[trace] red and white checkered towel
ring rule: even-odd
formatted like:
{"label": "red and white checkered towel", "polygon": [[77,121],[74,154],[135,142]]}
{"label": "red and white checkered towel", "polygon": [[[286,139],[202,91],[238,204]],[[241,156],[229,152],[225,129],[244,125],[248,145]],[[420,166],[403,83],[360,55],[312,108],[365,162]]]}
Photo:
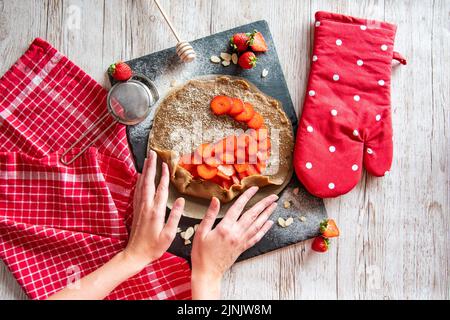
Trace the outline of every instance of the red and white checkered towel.
{"label": "red and white checkered towel", "polygon": [[[27,51],[0,80],[0,258],[5,262],[27,294],[34,299],[43,299],[101,266],[126,245],[132,210],[132,197],[136,174],[127,144],[124,127],[120,125],[114,126],[91,148],[70,166],[62,165],[59,161],[60,156],[106,109],[106,91],[82,70],[42,39],[37,38]],[[190,299],[190,270],[185,260],[167,253],[162,258],[151,264],[143,271],[114,290],[107,299]],[[86,142],[112,122],[110,118],[86,138]]]}

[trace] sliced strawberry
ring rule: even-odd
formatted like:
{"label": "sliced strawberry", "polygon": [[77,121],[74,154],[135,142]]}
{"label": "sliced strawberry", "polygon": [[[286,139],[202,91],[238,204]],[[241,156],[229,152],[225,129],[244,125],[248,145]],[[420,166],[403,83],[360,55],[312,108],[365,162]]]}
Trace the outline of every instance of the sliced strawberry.
{"label": "sliced strawberry", "polygon": [[259,162],[263,162],[267,161],[270,157],[270,153],[269,150],[259,150],[257,153],[257,157],[259,161]]}
{"label": "sliced strawberry", "polygon": [[324,219],[320,224],[320,232],[323,234],[321,235],[327,238],[338,237],[340,233],[338,228],[334,220],[332,219]]}
{"label": "sliced strawberry", "polygon": [[267,165],[266,164],[265,162],[259,162],[255,164],[256,170],[261,174],[263,174],[265,170]]}
{"label": "sliced strawberry", "polygon": [[229,180],[223,180],[221,185],[224,189],[229,190],[233,184],[231,181],[231,179]]}
{"label": "sliced strawberry", "polygon": [[239,179],[242,180],[247,177],[248,177],[248,174],[245,170],[244,172],[238,173]]}
{"label": "sliced strawberry", "polygon": [[215,168],[205,164],[202,164],[197,167],[197,169],[198,175],[202,178],[206,180],[209,180],[213,178],[217,175],[217,168]]}
{"label": "sliced strawberry", "polygon": [[271,146],[271,142],[269,138],[267,138],[259,142],[258,145],[258,150],[261,151],[265,151],[270,150]]}
{"label": "sliced strawberry", "polygon": [[249,163],[255,163],[258,161],[258,157],[257,154],[259,150],[258,149],[258,145],[257,141],[252,138],[251,141],[248,146],[247,150],[248,156],[247,154]]}
{"label": "sliced strawberry", "polygon": [[194,167],[192,154],[185,154],[181,156],[179,160],[178,165],[182,167],[188,171],[191,171],[193,168]]}
{"label": "sliced strawberry", "polygon": [[250,135],[256,139],[256,140],[261,141],[267,138],[268,136],[268,132],[267,128],[263,125],[262,127],[257,130],[250,130]]}
{"label": "sliced strawberry", "polygon": [[238,164],[242,164],[247,162],[248,158],[248,155],[247,150],[244,146],[244,148],[237,148],[237,149],[235,153],[236,157],[235,162]]}
{"label": "sliced strawberry", "polygon": [[246,149],[249,143],[249,135],[245,133],[239,135],[236,140],[237,146],[236,144],[237,149]]}
{"label": "sliced strawberry", "polygon": [[226,114],[231,110],[232,106],[232,101],[229,97],[225,96],[221,95],[223,96],[216,96],[211,100],[210,105],[212,112],[216,115],[221,115]]}
{"label": "sliced strawberry", "polygon": [[247,169],[246,172],[249,175],[247,176],[258,175],[259,173],[255,166],[251,164],[249,164]]}
{"label": "sliced strawberry", "polygon": [[208,143],[204,143],[199,146],[194,153],[194,164],[201,164],[203,163],[205,159],[214,157],[213,156],[213,153],[214,149],[213,145],[212,145]]}
{"label": "sliced strawberry", "polygon": [[244,109],[244,103],[241,99],[237,98],[231,98],[232,102],[232,107],[229,112],[230,117],[231,116],[235,116],[242,112]]}
{"label": "sliced strawberry", "polygon": [[234,167],[237,172],[240,173],[246,172],[249,166],[248,162],[243,164],[234,164]]}
{"label": "sliced strawberry", "polygon": [[246,102],[245,104],[244,102],[244,110],[233,118],[237,121],[243,122],[247,122],[252,119],[255,113],[255,112],[252,105],[251,104]]}
{"label": "sliced strawberry", "polygon": [[255,52],[266,52],[268,49],[268,47],[264,38],[260,31],[259,33],[255,30],[251,35],[250,37],[250,41],[249,41],[251,49]]}
{"label": "sliced strawberry", "polygon": [[263,126],[264,122],[264,118],[258,113],[255,113],[251,120],[248,121],[247,124],[248,127],[254,129],[259,129]]}
{"label": "sliced strawberry", "polygon": [[197,169],[197,165],[193,165],[192,169],[193,170],[189,171],[193,177],[195,179],[199,178],[199,177]]}
{"label": "sliced strawberry", "polygon": [[208,158],[205,158],[203,159],[205,163],[212,167],[218,167],[221,163],[221,162],[217,157],[213,156],[212,156]]}
{"label": "sliced strawberry", "polygon": [[235,157],[234,153],[230,153],[226,152],[224,153],[219,155],[221,164],[233,164],[235,161]]}

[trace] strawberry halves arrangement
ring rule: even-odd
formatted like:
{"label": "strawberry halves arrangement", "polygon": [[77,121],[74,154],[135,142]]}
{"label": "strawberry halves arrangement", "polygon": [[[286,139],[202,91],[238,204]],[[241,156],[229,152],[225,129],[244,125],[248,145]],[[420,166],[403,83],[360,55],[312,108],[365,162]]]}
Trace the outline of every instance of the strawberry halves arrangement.
{"label": "strawberry halves arrangement", "polygon": [[363,165],[371,175],[382,176],[388,174],[391,166],[393,150],[390,99],[391,62],[395,59],[406,65],[406,60],[393,50],[396,26],[389,23],[364,19],[324,12],[316,12],[315,36],[311,70],[294,152],[294,167],[298,177],[310,193],[322,198],[339,196],[351,190],[360,180]]}
{"label": "strawberry halves arrangement", "polygon": [[210,104],[211,111],[216,115],[233,117],[238,122],[245,123],[250,130],[239,135],[231,135],[217,142],[201,144],[193,153],[182,155],[179,160],[178,165],[186,170],[196,179],[208,180],[215,183],[225,189],[229,189],[234,185],[239,185],[244,178],[255,175],[262,175],[266,167],[270,154],[271,143],[267,128],[264,125],[264,119],[253,107],[250,103],[242,101],[241,99],[220,95],[213,98]]}

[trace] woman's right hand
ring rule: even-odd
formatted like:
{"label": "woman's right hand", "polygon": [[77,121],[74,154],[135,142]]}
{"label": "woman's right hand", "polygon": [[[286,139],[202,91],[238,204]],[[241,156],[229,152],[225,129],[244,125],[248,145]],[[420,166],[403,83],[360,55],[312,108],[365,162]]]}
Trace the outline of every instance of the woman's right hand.
{"label": "woman's right hand", "polygon": [[192,299],[220,299],[220,285],[222,277],[225,271],[229,269],[239,256],[243,252],[257,243],[273,225],[273,221],[268,220],[277,205],[275,202],[279,197],[275,195],[271,195],[263,199],[241,215],[244,208],[247,203],[253,196],[258,191],[258,187],[252,187],[242,194],[230,208],[220,223],[213,230],[212,228],[220,208],[220,203],[217,198],[213,198],[204,218],[197,230],[194,238],[191,256],[192,262]]}

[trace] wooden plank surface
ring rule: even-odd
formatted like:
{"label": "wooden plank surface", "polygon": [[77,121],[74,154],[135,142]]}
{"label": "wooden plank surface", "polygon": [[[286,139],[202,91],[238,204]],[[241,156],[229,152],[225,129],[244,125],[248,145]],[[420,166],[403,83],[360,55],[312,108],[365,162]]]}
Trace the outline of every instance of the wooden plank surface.
{"label": "wooden plank surface", "polygon": [[[326,10],[398,23],[396,49],[408,58],[409,65],[393,68],[392,98],[394,137],[394,160],[390,176],[381,180],[364,174],[357,187],[348,194],[325,202],[330,216],[337,219],[342,235],[332,246],[328,254],[322,255],[311,253],[309,241],[237,264],[227,273],[223,283],[223,298],[228,299],[312,299],[319,298],[342,299],[450,299],[450,287],[449,137],[450,83],[450,0],[368,0],[360,1],[304,0],[265,1],[261,0],[160,0],[184,38],[189,40],[264,18],[269,23],[294,104],[301,109],[309,67],[312,43],[314,11]],[[151,0],[0,0],[0,74],[4,73],[24,51],[33,38],[39,36],[46,39],[101,83],[108,87],[104,71],[111,62],[120,59],[127,60],[174,45],[174,38]],[[2,262],[0,268],[0,299],[24,299],[25,295]]]}

